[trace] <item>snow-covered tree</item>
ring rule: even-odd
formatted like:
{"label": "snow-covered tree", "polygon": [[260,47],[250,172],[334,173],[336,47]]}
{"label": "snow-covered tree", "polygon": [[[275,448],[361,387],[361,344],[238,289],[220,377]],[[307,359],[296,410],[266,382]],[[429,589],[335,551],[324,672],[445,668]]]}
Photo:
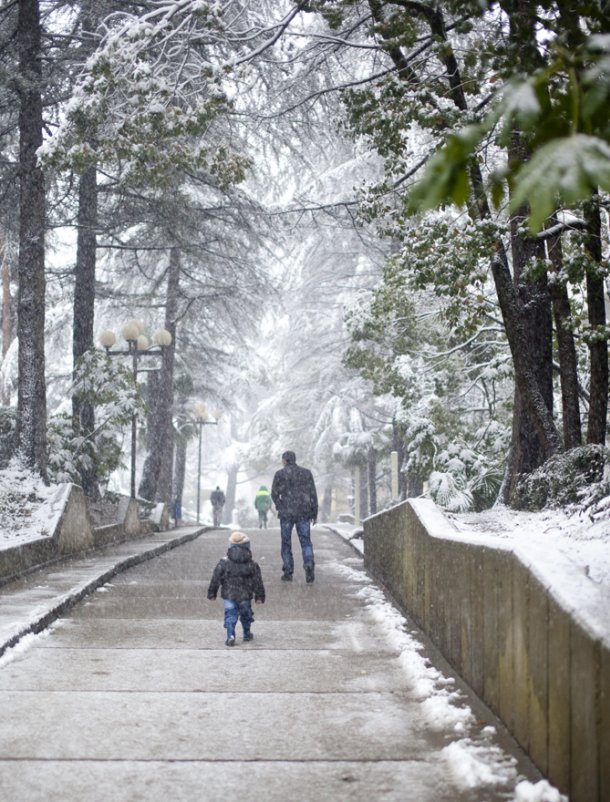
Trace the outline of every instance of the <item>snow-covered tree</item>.
{"label": "snow-covered tree", "polygon": [[46,477],[46,410],[44,332],[45,308],[45,190],[43,172],[37,161],[37,152],[42,143],[43,120],[42,109],[42,41],[39,0],[20,0],[18,4],[17,35],[19,58],[19,199],[18,316],[17,332],[19,347],[19,382],[18,386],[17,447],[26,466]]}
{"label": "snow-covered tree", "polygon": [[[311,45],[311,59],[340,75],[335,57],[359,46],[364,52],[358,69],[344,85],[352,130],[372,143],[385,160],[386,178],[371,191],[365,211],[409,251],[414,226],[406,217],[449,197],[463,204],[471,224],[497,228],[487,247],[487,274],[492,278],[512,359],[516,386],[513,414],[513,440],[504,498],[510,499],[519,475],[531,471],[563,446],[553,415],[552,352],[552,294],[548,287],[549,238],[572,227],[560,220],[553,233],[532,237],[527,228],[528,206],[528,163],[535,164],[537,152],[560,131],[568,97],[587,98],[588,109],[582,112],[582,125],[588,118],[602,141],[606,136],[599,98],[606,98],[607,80],[599,75],[604,58],[600,37],[588,41],[593,44],[576,73],[582,81],[576,95],[569,93],[570,79],[564,55],[555,58],[565,41],[582,48],[587,35],[603,31],[604,16],[587,4],[577,4],[575,18],[568,20],[564,6],[540,8],[534,4],[499,3],[488,8],[477,4],[369,0],[355,3],[325,2],[317,5],[330,25],[335,52],[327,42]],[[589,288],[589,311],[591,380],[588,441],[602,441],[606,431],[607,371],[606,329],[603,308],[603,264],[601,259],[599,213],[585,213],[576,222],[585,230],[586,242],[580,269]],[[565,159],[560,160],[544,182],[538,177],[544,216],[555,208],[546,199],[561,176],[574,176],[579,188],[568,197],[571,202],[585,197],[589,167],[564,170]],[[560,367],[565,411],[574,410],[575,366],[568,335],[562,342]],[[567,333],[575,321],[565,313],[566,293],[557,284],[553,306],[557,328]],[[515,177],[508,219],[502,207],[496,214],[490,199],[502,205],[501,175]],[[474,256],[460,281],[475,290],[481,266]],[[511,91],[523,68],[531,72],[534,91]],[[454,281],[455,271],[437,272],[435,284],[442,287]],[[423,271],[437,252],[437,240],[430,238]],[[576,439],[577,425],[573,414],[567,423],[570,444]],[[604,141],[597,142],[590,164],[603,159]],[[572,137],[556,147],[570,149],[577,141]],[[494,139],[499,119],[507,121],[500,136]],[[521,110],[532,121],[528,126],[520,121]],[[537,90],[538,111],[532,115],[533,101]],[[421,169],[429,161],[427,176],[422,182]],[[366,47],[375,58],[365,59]],[[434,156],[443,141],[447,146]]]}
{"label": "snow-covered tree", "polygon": [[56,482],[72,482],[79,483],[83,474],[95,475],[98,483],[106,484],[111,474],[122,465],[123,441],[123,430],[131,421],[133,415],[143,410],[143,402],[130,368],[115,360],[99,349],[91,349],[79,361],[74,372],[74,393],[83,402],[89,403],[95,412],[96,428],[92,433],[75,435],[72,426],[71,413],[59,411],[50,417],[48,439],[48,464],[49,478]]}

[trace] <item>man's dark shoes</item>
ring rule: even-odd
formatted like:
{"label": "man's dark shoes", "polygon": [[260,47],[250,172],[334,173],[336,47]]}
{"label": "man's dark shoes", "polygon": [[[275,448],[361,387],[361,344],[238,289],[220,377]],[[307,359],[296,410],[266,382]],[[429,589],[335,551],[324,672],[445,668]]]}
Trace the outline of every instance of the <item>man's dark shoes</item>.
{"label": "man's dark shoes", "polygon": [[292,574],[283,573],[281,577],[282,581],[284,581],[288,582],[292,581]]}
{"label": "man's dark shoes", "polygon": [[306,565],[305,568],[306,583],[313,583],[314,581],[314,566],[312,565]]}
{"label": "man's dark shoes", "polygon": [[254,635],[250,632],[244,632],[243,639],[244,642],[249,642],[253,640],[254,639]]}

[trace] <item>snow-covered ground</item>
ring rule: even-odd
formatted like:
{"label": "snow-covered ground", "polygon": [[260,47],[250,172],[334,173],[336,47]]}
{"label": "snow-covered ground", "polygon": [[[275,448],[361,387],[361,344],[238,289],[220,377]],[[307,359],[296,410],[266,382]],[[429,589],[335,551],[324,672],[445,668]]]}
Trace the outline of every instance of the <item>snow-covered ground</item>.
{"label": "snow-covered ground", "polygon": [[[453,728],[457,737],[442,750],[451,779],[463,790],[499,786],[516,773],[511,761],[495,741],[496,731],[493,726],[488,726],[474,738],[472,726],[475,715],[459,691],[452,687],[452,682],[431,665],[422,653],[417,637],[410,634],[408,622],[397,609],[388,602],[380,589],[362,579],[365,583],[361,594],[367,601],[369,615],[381,628],[399,652],[401,666],[408,674],[425,707],[428,727]],[[535,782],[524,780],[516,784],[511,802],[568,802],[567,798],[546,780]],[[327,525],[362,553],[363,549],[362,529],[345,523]],[[503,537],[510,537],[499,520],[496,533],[500,532]],[[344,566],[340,569],[356,576],[354,569]],[[468,531],[472,534],[472,528],[466,520]],[[498,511],[489,517],[498,517]],[[483,526],[482,533],[489,534]]]}
{"label": "snow-covered ground", "polygon": [[[538,512],[519,512],[498,505],[493,509],[478,513],[443,513],[460,533],[468,536],[497,537],[504,546],[517,546],[521,543],[534,543],[545,548],[550,562],[555,554],[567,557],[582,573],[585,581],[591,581],[600,586],[610,590],[610,519],[592,521],[579,514],[568,514],[561,510],[545,510]],[[336,523],[331,527],[353,544],[359,551],[363,552],[362,530],[345,523]]]}
{"label": "snow-covered ground", "polygon": [[0,550],[18,546],[39,538],[52,535],[62,508],[63,486],[46,486],[40,478],[21,468],[13,468],[0,471]]}
{"label": "snow-covered ground", "polygon": [[532,543],[545,547],[550,562],[554,554],[562,554],[575,564],[589,580],[610,589],[610,519],[592,521],[579,514],[569,515],[560,510],[545,510],[538,512],[517,512],[504,507],[498,507],[479,513],[446,514],[460,532],[496,537],[507,544]]}

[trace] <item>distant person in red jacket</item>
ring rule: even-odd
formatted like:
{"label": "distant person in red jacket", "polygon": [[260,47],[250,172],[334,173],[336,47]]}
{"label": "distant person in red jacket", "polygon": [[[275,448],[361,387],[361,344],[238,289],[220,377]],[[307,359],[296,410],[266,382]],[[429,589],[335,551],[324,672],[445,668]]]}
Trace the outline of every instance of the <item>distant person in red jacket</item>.
{"label": "distant person in red jacket", "polygon": [[291,582],[294,570],[294,561],[292,551],[292,530],[295,526],[301,546],[306,582],[314,583],[314,554],[311,539],[310,525],[316,523],[318,512],[318,499],[314,480],[311,471],[296,464],[296,454],[292,451],[285,451],[282,455],[283,468],[276,472],[273,481],[271,494],[280,520],[281,540],[281,553],[283,568],[282,580]]}

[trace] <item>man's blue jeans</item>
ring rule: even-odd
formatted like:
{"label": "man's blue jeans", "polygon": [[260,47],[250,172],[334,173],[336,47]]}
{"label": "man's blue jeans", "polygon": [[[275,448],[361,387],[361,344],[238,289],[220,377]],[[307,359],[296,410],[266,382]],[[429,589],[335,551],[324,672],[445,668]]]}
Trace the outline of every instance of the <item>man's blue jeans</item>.
{"label": "man's blue jeans", "polygon": [[235,601],[224,599],[224,626],[227,631],[227,637],[235,637],[235,630],[238,620],[240,620],[245,634],[249,633],[251,624],[254,620],[253,612],[250,600]]}
{"label": "man's blue jeans", "polygon": [[314,567],[314,554],[310,534],[310,524],[309,520],[300,520],[295,522],[288,519],[280,519],[281,541],[281,554],[283,566],[283,573],[291,576],[294,571],[294,562],[292,550],[292,530],[295,526],[300,543],[302,554],[304,567],[309,566]]}

